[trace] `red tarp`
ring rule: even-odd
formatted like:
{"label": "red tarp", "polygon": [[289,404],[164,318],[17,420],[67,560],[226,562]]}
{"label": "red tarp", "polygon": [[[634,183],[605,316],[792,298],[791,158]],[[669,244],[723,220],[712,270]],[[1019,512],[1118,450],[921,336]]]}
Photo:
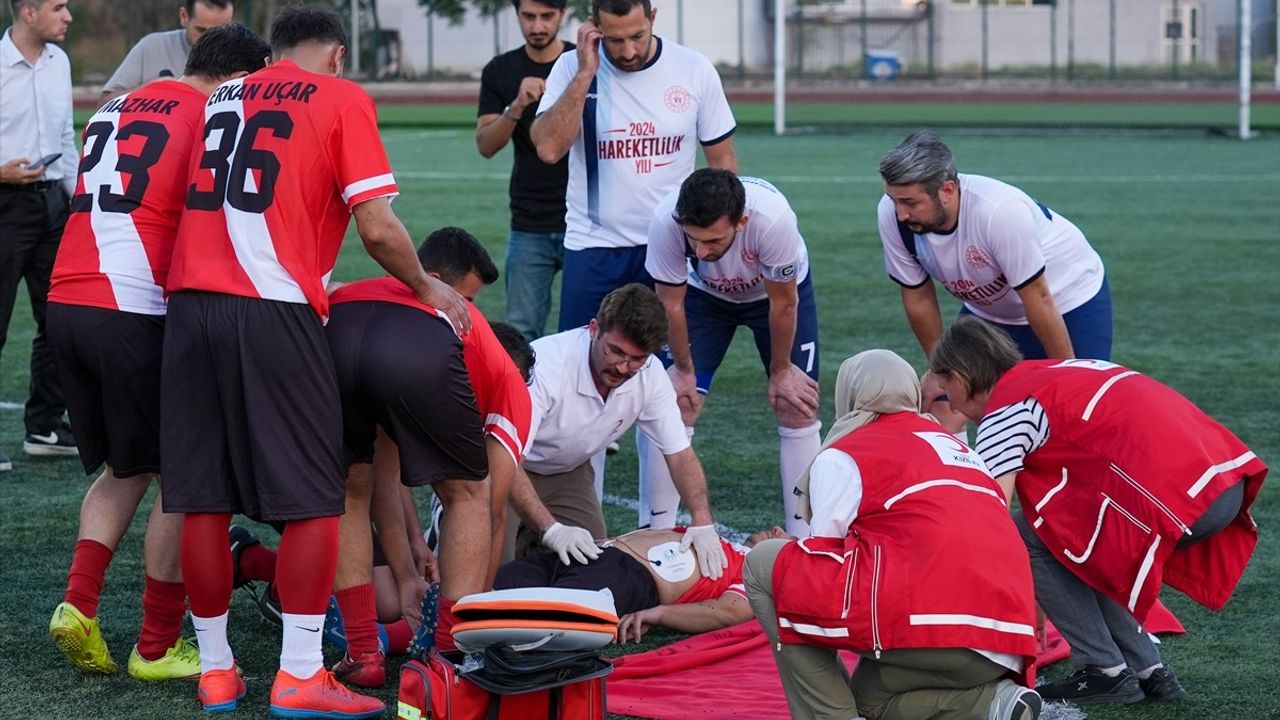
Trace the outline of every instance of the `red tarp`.
{"label": "red tarp", "polygon": [[[772,656],[763,633],[755,620],[721,630],[705,633],[648,652],[612,659],[616,670],[609,676],[607,690],[608,712],[658,720],[723,720],[747,718],[763,720],[788,717],[785,700]],[[1041,667],[1069,657],[1069,647],[1051,623],[1046,623],[1048,642],[1039,657]],[[1154,633],[1183,633],[1182,624],[1158,601],[1148,626]],[[857,658],[850,653],[840,653],[851,670]]]}

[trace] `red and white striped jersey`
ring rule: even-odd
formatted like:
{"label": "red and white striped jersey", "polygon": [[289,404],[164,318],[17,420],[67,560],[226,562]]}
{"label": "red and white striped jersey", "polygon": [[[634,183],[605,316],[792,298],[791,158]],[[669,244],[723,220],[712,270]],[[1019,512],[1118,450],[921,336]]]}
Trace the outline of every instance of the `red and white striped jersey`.
{"label": "red and white striped jersey", "polygon": [[332,271],[354,207],[371,199],[395,196],[398,192],[378,130],[374,102],[358,85],[339,78],[307,72],[286,59],[247,77],[230,81],[213,90],[205,109],[203,140],[193,151],[192,170],[167,291],[198,290],[310,305],[322,319],[329,313],[325,282]]}
{"label": "red and white striped jersey", "polygon": [[[486,433],[501,443],[516,463],[520,463],[529,439],[532,409],[528,389],[522,376],[483,315],[473,303],[467,303],[472,322],[472,331],[462,338],[464,360]],[[331,303],[370,301],[395,303],[447,318],[437,309],[421,302],[408,287],[395,278],[385,277],[346,284],[333,292]]]}
{"label": "red and white striped jersey", "polygon": [[205,95],[188,84],[174,80],[159,80],[106,103],[91,117],[84,130],[76,189],[52,274],[49,301],[151,315],[165,314],[164,288],[185,198],[191,147],[201,135]]}

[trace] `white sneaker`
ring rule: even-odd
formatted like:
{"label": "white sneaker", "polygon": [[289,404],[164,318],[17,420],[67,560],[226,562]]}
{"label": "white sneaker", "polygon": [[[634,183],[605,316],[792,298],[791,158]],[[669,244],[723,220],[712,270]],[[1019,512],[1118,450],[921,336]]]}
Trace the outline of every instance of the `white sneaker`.
{"label": "white sneaker", "polygon": [[999,681],[987,715],[988,720],[1035,720],[1039,717],[1042,706],[1042,699],[1036,691],[1025,687],[1011,680],[1005,679]]}

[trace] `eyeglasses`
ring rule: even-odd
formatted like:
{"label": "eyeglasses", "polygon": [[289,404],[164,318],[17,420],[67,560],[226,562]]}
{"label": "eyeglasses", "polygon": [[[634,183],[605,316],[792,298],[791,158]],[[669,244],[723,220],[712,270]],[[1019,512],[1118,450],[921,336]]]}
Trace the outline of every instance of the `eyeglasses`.
{"label": "eyeglasses", "polygon": [[603,353],[607,363],[611,365],[618,365],[625,362],[629,369],[643,366],[649,359],[651,355],[647,354],[637,356],[629,355],[620,347],[612,343],[602,341]]}

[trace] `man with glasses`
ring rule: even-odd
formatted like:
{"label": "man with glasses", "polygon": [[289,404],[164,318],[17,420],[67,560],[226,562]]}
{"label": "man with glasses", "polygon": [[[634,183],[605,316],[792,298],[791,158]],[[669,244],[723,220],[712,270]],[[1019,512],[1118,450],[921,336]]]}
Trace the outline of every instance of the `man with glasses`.
{"label": "man with glasses", "polygon": [[572,558],[584,563],[598,555],[594,539],[607,537],[601,502],[595,490],[591,459],[634,424],[661,450],[676,487],[693,519],[681,542],[683,550],[693,546],[702,574],[716,580],[728,561],[716,535],[704,473],[685,432],[672,384],[654,354],[667,340],[667,314],[651,290],[633,282],[606,295],[593,319],[585,326],[533,341],[536,358],[529,387],[533,407],[529,446],[512,490],[512,505],[524,521],[516,536],[516,555],[521,558],[540,543],[557,552],[566,565]]}

